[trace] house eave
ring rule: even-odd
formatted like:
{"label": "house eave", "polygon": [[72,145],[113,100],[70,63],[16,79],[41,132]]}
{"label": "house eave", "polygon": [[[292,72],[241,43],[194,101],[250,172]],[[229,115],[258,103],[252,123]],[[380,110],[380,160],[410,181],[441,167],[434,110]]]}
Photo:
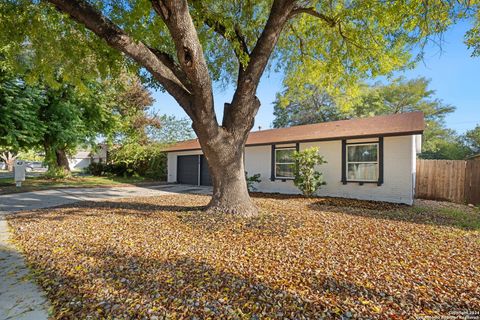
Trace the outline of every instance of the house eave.
{"label": "house eave", "polygon": [[[244,145],[247,147],[260,146],[264,146],[276,144],[299,143],[305,143],[325,141],[334,141],[346,139],[363,139],[381,137],[405,136],[410,135],[419,135],[423,134],[424,130],[418,130],[416,131],[397,132],[391,133],[372,134],[366,135],[362,135],[344,136],[325,138],[319,138],[296,140],[285,140],[268,142],[260,143],[252,143]],[[178,152],[193,151],[198,151],[202,148],[188,148],[186,149],[165,150],[168,153]]]}

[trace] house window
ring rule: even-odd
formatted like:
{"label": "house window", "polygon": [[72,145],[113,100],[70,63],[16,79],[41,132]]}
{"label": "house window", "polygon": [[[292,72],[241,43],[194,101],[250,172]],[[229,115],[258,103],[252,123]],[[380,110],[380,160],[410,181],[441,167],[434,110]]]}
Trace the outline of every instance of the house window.
{"label": "house window", "polygon": [[275,149],[275,178],[284,179],[290,179],[294,178],[295,166],[295,160],[293,159],[293,155],[296,149],[297,148],[284,148],[280,149]]}
{"label": "house window", "polygon": [[379,181],[379,143],[366,143],[364,144],[357,144],[347,145],[346,156],[346,169],[347,181],[370,182],[375,182]]}

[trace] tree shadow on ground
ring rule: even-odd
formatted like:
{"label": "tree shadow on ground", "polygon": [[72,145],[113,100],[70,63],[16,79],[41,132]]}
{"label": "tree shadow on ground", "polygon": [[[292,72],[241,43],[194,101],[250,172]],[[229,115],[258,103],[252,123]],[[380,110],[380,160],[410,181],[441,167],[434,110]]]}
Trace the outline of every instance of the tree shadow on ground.
{"label": "tree shadow on ground", "polygon": [[[28,220],[35,220],[44,219],[58,221],[82,216],[85,217],[99,217],[108,214],[112,214],[133,216],[149,216],[159,212],[168,212],[173,214],[178,213],[197,212],[205,210],[206,206],[202,205],[195,206],[167,205],[158,205],[139,202],[95,201],[84,201],[71,204],[57,206],[46,209],[39,209],[31,211],[11,213],[7,215],[7,219]],[[60,211],[55,211],[55,209],[63,209]],[[96,211],[99,209],[105,209],[102,211]],[[104,211],[109,209],[113,211]]]}
{"label": "tree shadow on ground", "polygon": [[[259,280],[254,273],[247,277],[220,269],[202,261],[197,261],[181,255],[171,256],[165,259],[129,255],[104,245],[101,251],[90,249],[76,253],[81,257],[81,267],[73,267],[77,272],[67,272],[43,261],[39,264],[34,263],[34,268],[42,270],[39,280],[53,302],[57,316],[67,319],[93,317],[140,318],[157,316],[211,318],[242,318],[258,319],[262,318],[313,319],[349,317],[364,317],[370,315],[369,308],[358,303],[359,298],[372,300],[389,308],[390,312],[409,312],[413,310],[402,310],[402,306],[422,308],[432,307],[429,300],[417,301],[413,295],[390,295],[377,289],[367,288],[351,282],[341,280],[325,275],[316,275],[307,289],[305,287],[300,291],[283,289],[278,285]],[[450,307],[457,310],[465,309],[468,305],[458,299],[446,302]],[[354,312],[345,301],[354,301],[361,307]],[[100,261],[95,265],[90,265],[84,261]],[[332,301],[331,305],[324,301]]]}
{"label": "tree shadow on ground", "polygon": [[[165,205],[146,203],[134,201],[120,201],[111,200],[107,201],[87,201],[64,205],[48,209],[42,209],[25,212],[20,212],[9,214],[6,218],[23,222],[37,222],[42,220],[57,221],[64,221],[70,219],[76,219],[80,217],[100,218],[108,215],[131,216],[156,219],[161,215],[174,216],[180,222],[192,228],[200,230],[203,232],[213,233],[230,228],[233,233],[240,234],[246,231],[253,231],[268,235],[283,236],[293,229],[300,228],[303,224],[302,219],[282,215],[266,214],[262,214],[256,217],[246,218],[234,215],[218,213],[206,213],[207,205]],[[287,224],[285,219],[289,219]]]}

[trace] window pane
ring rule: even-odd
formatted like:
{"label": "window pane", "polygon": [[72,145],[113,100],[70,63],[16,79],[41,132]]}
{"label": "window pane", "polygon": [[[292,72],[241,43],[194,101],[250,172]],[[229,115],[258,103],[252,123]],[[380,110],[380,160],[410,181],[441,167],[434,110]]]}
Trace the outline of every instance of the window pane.
{"label": "window pane", "polygon": [[276,177],[288,177],[286,178],[294,177],[294,174],[295,164],[276,164]]}
{"label": "window pane", "polygon": [[293,149],[285,149],[283,150],[276,150],[276,161],[277,163],[294,162],[293,157],[292,157],[295,150]]}
{"label": "window pane", "polygon": [[365,163],[360,163],[356,164],[349,164],[348,167],[348,180],[370,180],[374,181],[378,180],[377,168],[377,164]]}
{"label": "window pane", "polygon": [[376,144],[374,145],[366,145],[352,146],[348,146],[348,161],[351,162],[375,161],[377,161],[377,146]]}

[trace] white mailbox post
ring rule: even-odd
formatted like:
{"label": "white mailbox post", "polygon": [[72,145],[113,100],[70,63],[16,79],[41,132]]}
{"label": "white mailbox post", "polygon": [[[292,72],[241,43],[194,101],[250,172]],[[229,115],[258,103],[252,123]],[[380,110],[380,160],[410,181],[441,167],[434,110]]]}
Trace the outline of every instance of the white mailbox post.
{"label": "white mailbox post", "polygon": [[25,181],[26,170],[26,166],[25,161],[21,160],[16,160],[14,166],[14,176],[16,184],[17,187],[21,187],[22,180],[23,181]]}

